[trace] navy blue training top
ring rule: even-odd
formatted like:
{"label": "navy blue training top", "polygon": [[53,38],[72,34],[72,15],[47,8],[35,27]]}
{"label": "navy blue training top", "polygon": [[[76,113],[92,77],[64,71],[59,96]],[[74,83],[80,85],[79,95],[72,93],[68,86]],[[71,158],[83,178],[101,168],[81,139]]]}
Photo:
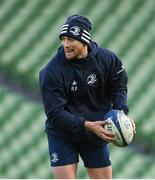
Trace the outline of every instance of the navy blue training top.
{"label": "navy blue training top", "polygon": [[57,53],[52,59],[40,72],[39,77],[41,93],[46,115],[47,116],[46,125],[46,131],[67,139],[67,140],[72,141],[88,140],[92,142],[100,139],[94,134],[86,131],[83,123],[87,120],[89,121],[104,120],[104,117],[107,112],[112,109],[116,109],[123,110],[126,114],[128,113],[127,98],[127,75],[124,67],[120,59],[112,52],[104,48],[99,48],[95,42],[91,42],[90,47],[90,52],[86,58],[82,59],[74,59],[69,61],[65,57],[64,50],[62,46],[58,49]]}

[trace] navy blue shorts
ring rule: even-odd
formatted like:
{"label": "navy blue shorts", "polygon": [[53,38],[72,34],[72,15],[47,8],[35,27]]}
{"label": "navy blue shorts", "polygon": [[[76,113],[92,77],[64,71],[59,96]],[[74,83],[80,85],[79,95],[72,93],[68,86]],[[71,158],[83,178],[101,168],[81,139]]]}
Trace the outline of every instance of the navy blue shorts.
{"label": "navy blue shorts", "polygon": [[78,163],[79,161],[79,155],[80,155],[84,163],[84,166],[88,168],[97,168],[106,167],[111,165],[111,162],[109,158],[109,151],[106,143],[100,146],[96,146],[85,143],[72,143],[65,140],[57,136],[50,133],[47,133],[48,142],[49,148],[49,152],[51,164],[52,167],[59,166],[70,165],[68,164]]}

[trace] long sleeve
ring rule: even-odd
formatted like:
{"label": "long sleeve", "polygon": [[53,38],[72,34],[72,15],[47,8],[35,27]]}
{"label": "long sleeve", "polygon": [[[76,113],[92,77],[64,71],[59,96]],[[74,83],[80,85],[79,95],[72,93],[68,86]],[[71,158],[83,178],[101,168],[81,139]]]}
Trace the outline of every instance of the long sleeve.
{"label": "long sleeve", "polygon": [[68,111],[67,112],[66,105],[67,102],[63,86],[63,83],[60,76],[46,72],[46,70],[45,69],[40,72],[40,77],[39,75],[41,93],[44,106],[46,115],[47,117],[56,128],[66,130],[64,131],[69,131],[74,133],[78,133],[84,130],[85,130],[84,125],[85,119],[82,117],[78,117]]}
{"label": "long sleeve", "polygon": [[111,70],[110,81],[110,86],[112,99],[113,109],[116,109],[123,110],[127,115],[129,110],[127,104],[127,81],[128,79],[127,74],[123,65],[121,61],[121,60],[118,59],[117,56],[113,55],[112,58],[113,58]]}

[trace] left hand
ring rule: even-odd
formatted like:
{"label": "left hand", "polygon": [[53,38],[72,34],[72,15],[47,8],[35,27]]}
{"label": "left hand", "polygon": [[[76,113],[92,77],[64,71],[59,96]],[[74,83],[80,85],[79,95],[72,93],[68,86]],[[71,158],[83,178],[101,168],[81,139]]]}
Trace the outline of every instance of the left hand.
{"label": "left hand", "polygon": [[131,117],[130,120],[132,124],[134,136],[136,133],[136,126],[134,121]]}

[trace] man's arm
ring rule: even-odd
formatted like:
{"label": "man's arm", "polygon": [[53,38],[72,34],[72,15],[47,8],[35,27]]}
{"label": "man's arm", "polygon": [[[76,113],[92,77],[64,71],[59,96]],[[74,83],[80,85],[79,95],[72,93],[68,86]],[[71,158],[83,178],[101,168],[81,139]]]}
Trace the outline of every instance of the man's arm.
{"label": "man's arm", "polygon": [[112,103],[113,107],[112,108],[114,109],[123,110],[125,114],[128,114],[129,110],[127,104],[127,85],[128,79],[126,71],[120,59],[116,58],[118,57],[114,55],[112,57],[112,63],[110,76],[109,81],[110,88],[110,92],[112,99]]}
{"label": "man's arm", "polygon": [[78,117],[71,113],[65,110],[65,106],[67,102],[61,79],[57,79],[60,78],[54,74],[51,75],[50,72],[46,72],[45,70],[42,70],[39,77],[41,94],[45,110],[45,113],[47,117],[56,128],[60,129],[64,129],[71,132],[76,133],[83,131],[85,128],[84,124],[85,120],[84,117]]}

